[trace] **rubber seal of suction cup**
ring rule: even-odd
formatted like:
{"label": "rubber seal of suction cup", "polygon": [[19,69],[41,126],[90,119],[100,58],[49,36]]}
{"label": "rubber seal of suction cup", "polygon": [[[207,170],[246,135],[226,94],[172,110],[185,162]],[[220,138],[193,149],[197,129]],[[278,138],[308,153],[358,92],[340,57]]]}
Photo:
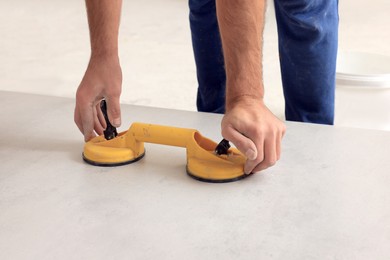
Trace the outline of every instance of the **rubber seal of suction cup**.
{"label": "rubber seal of suction cup", "polygon": [[129,164],[136,162],[140,160],[145,156],[145,151],[143,154],[138,157],[131,160],[122,162],[114,163],[102,163],[96,162],[88,159],[84,156],[84,152],[82,155],[83,159],[86,163],[96,166],[105,167],[110,167],[121,166]]}
{"label": "rubber seal of suction cup", "polygon": [[208,179],[197,176],[190,172],[187,167],[186,171],[188,175],[189,176],[194,179],[199,181],[211,183],[226,183],[238,181],[243,179],[253,174],[254,173],[248,174],[244,174],[234,178],[226,179]]}

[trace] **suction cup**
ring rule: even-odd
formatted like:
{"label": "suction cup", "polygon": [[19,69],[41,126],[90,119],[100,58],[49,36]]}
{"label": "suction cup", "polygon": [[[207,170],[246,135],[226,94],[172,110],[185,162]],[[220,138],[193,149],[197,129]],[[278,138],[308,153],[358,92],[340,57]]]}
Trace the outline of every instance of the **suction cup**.
{"label": "suction cup", "polygon": [[118,134],[118,136],[110,140],[106,140],[104,136],[99,136],[92,139],[84,145],[83,158],[84,161],[92,165],[99,166],[117,166],[129,164],[137,161],[143,158],[145,154],[145,151],[143,143],[134,144],[133,147],[129,147],[127,143],[127,131]]}
{"label": "suction cup", "polygon": [[240,180],[248,176],[244,172],[244,166],[246,158],[240,151],[234,148],[230,148],[228,141],[223,140],[219,145],[211,140],[201,135],[197,130],[139,123],[134,123],[127,131],[120,133],[114,138],[107,140],[103,136],[99,136],[86,143],[84,147],[83,160],[90,164],[100,166],[116,166],[123,165],[135,162],[143,158],[145,153],[144,142],[182,147],[186,147],[187,157],[187,171],[188,175],[195,179],[206,182],[219,183],[230,182]]}

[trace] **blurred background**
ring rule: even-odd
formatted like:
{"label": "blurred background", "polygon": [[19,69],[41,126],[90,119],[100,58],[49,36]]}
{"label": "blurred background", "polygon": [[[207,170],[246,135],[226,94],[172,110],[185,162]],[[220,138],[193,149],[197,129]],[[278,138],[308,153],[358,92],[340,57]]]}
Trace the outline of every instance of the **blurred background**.
{"label": "blurred background", "polygon": [[[90,53],[88,28],[84,1],[78,0],[44,0],[38,1],[16,0],[10,1],[0,0],[0,90],[42,94],[74,98],[76,90],[86,69]],[[120,55],[124,78],[121,103],[196,111],[195,101],[197,84],[195,67],[192,50],[188,17],[188,3],[184,0],[149,0],[145,1],[124,1],[120,31]],[[339,37],[339,50],[360,51],[376,53],[390,56],[390,15],[390,0],[344,0],[339,3],[340,24]],[[264,74],[266,103],[278,117],[283,118],[284,108],[278,58],[276,24],[272,1],[268,3],[264,40]]]}

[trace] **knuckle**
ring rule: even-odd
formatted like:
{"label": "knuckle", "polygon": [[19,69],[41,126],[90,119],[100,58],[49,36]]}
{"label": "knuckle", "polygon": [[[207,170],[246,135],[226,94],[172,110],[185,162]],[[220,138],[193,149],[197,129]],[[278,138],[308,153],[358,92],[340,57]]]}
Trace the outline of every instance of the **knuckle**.
{"label": "knuckle", "polygon": [[114,84],[118,86],[106,89],[106,95],[112,99],[118,100],[119,103],[119,98],[121,94],[121,89],[120,84]]}
{"label": "knuckle", "polygon": [[74,118],[74,122],[81,132],[83,129],[83,128],[81,120],[79,115],[77,114],[79,113],[75,113]]}
{"label": "knuckle", "polygon": [[[226,126],[222,126],[221,131],[221,135],[226,139],[233,142],[234,141],[236,140],[232,140],[232,131],[231,127]],[[235,144],[237,145],[236,142]]]}
{"label": "knuckle", "polygon": [[286,131],[286,127],[287,126],[283,125],[281,131],[283,135]]}
{"label": "knuckle", "polygon": [[74,122],[80,129],[80,125],[81,127],[80,121],[78,117],[74,117]]}

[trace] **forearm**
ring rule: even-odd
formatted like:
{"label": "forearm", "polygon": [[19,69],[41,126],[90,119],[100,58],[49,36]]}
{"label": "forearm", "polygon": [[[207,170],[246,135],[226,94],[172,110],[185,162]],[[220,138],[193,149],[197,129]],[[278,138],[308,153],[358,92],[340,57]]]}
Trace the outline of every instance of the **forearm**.
{"label": "forearm", "polygon": [[264,16],[266,5],[266,0],[217,0],[217,12],[219,25],[223,47],[227,77],[226,104],[226,109],[229,110],[232,105],[240,99],[245,98],[262,99],[264,95],[262,67],[262,46],[264,22]]}
{"label": "forearm", "polygon": [[112,55],[117,56],[118,54],[118,36],[120,19],[122,0],[86,0],[86,4],[88,16],[89,29],[90,33],[91,51],[91,57],[110,56]]}

